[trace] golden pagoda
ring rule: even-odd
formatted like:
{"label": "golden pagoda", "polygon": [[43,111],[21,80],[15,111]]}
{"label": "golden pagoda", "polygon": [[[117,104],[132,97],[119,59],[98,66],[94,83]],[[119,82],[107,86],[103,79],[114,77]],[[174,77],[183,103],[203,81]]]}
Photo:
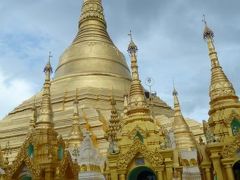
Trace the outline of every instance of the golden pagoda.
{"label": "golden pagoda", "polygon": [[178,97],[178,94],[175,88],[174,89],[173,93],[174,99],[174,117],[173,130],[175,138],[176,146],[177,148],[182,150],[185,149],[185,150],[188,149],[194,148],[196,147],[196,143],[194,138],[187,123],[182,114]]}
{"label": "golden pagoda", "polygon": [[211,62],[211,81],[209,93],[210,97],[210,105],[209,118],[208,122],[204,122],[204,130],[208,144],[200,143],[199,147],[200,157],[200,163],[203,174],[203,178],[207,180],[217,179],[220,180],[226,179],[231,180],[236,180],[240,179],[240,120],[240,110],[239,108],[240,104],[239,99],[236,95],[235,91],[231,83],[226,76],[219,62],[216,50],[214,44],[214,35],[213,31],[209,27],[204,19],[205,25],[203,36],[207,43],[209,51],[209,55]]}
{"label": "golden pagoda", "polygon": [[[75,91],[77,88],[79,92],[78,96],[79,106],[80,126],[83,127],[84,119],[88,119],[90,129],[96,137],[96,142],[101,153],[106,155],[108,146],[105,136],[105,129],[106,124],[102,123],[108,121],[111,113],[111,106],[109,103],[109,94],[113,94],[116,101],[116,107],[121,113],[124,108],[123,106],[124,96],[128,91],[130,86],[131,80],[130,72],[123,54],[117,48],[113,43],[107,32],[107,24],[105,19],[101,0],[84,0],[78,27],[78,32],[72,43],[64,52],[60,58],[59,63],[56,69],[54,78],[51,81],[51,100],[54,116],[53,120],[55,124],[55,128],[58,133],[62,135],[63,139],[67,140],[72,127],[72,112],[75,110],[73,104],[75,100]],[[26,136],[29,126],[29,119],[33,117],[33,106],[35,115],[39,115],[41,106],[41,98],[42,92],[39,92],[31,98],[25,101],[8,114],[0,123],[0,144],[4,147],[9,142],[9,149],[3,148],[4,152],[10,149],[9,160],[11,162],[17,154]],[[173,112],[171,108],[157,96],[152,96],[153,102],[153,106],[155,116],[159,116],[158,120],[160,123],[171,122],[165,119],[173,118]],[[200,128],[200,124],[195,122],[193,126]],[[171,123],[166,126],[172,127]]]}
{"label": "golden pagoda", "polygon": [[177,178],[182,177],[183,179],[187,179],[202,180],[201,175],[198,163],[198,154],[197,143],[187,123],[182,114],[178,97],[178,93],[174,87],[173,95],[174,99],[174,121],[173,125],[174,143],[174,147],[173,145],[174,151],[174,177]]}
{"label": "golden pagoda", "polygon": [[76,89],[76,95],[75,100],[73,104],[74,108],[74,111],[72,119],[72,128],[70,133],[69,136],[67,143],[68,143],[68,148],[72,148],[80,146],[81,143],[83,139],[83,135],[80,124],[80,120],[78,104],[78,96],[77,92],[78,92]]}
{"label": "golden pagoda", "polygon": [[101,0],[83,0],[83,4],[77,34],[71,45],[65,51],[61,57],[53,79],[51,79],[52,68],[50,62],[51,54],[47,64],[44,69],[45,75],[45,81],[42,91],[25,101],[6,116],[0,123],[0,175],[0,179],[64,180],[89,179],[99,178],[109,180],[144,180],[148,179],[169,180],[185,180],[190,179],[201,180],[236,180],[240,179],[240,102],[231,83],[220,65],[214,43],[214,34],[205,21],[205,27],[203,36],[208,46],[211,63],[210,106],[208,121],[204,121],[202,126],[183,117],[177,92],[175,88],[173,93],[174,103],[173,109],[151,92],[146,91],[141,82],[138,69],[137,48],[130,33],[130,40],[128,51],[131,61],[131,74],[123,55],[113,43],[107,32],[107,26],[104,16]]}

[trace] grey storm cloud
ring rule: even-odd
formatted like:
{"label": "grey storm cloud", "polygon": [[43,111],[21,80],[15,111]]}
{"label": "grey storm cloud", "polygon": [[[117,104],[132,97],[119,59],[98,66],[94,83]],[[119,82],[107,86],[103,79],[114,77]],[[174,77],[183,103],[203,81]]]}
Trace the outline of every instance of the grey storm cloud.
{"label": "grey storm cloud", "polygon": [[[210,63],[206,43],[202,40],[203,23],[201,22],[203,13],[205,14],[209,25],[214,31],[216,36],[215,42],[219,57],[220,62],[225,72],[233,84],[238,94],[240,87],[239,77],[240,65],[240,23],[240,1],[236,0],[204,0],[198,1],[186,0],[103,0],[106,19],[108,23],[108,31],[117,47],[125,54],[128,61],[129,59],[126,50],[129,40],[128,34],[130,29],[133,31],[134,38],[139,48],[138,54],[141,77],[143,85],[147,77],[152,77],[154,80],[153,88],[163,100],[172,106],[172,82],[174,78],[178,90],[184,115],[198,120],[207,119],[209,97],[208,96],[208,88],[210,80]],[[34,91],[36,92],[41,88],[42,76],[42,68],[47,60],[48,51],[52,51],[54,55],[54,66],[56,67],[58,62],[58,58],[64,50],[72,41],[77,31],[77,24],[80,16],[81,0],[72,0],[68,1],[60,0],[43,0],[39,1],[23,0],[19,1],[15,0],[4,0],[0,2],[0,61],[1,65],[0,70],[3,74],[7,74],[10,80],[16,77],[20,77],[34,85]]]}

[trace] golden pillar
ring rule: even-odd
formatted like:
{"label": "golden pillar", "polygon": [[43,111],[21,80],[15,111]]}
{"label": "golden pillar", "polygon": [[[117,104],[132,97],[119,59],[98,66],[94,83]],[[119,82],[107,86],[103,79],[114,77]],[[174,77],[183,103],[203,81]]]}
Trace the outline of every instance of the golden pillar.
{"label": "golden pillar", "polygon": [[164,180],[163,177],[163,171],[161,170],[159,171],[158,172],[158,180]]}
{"label": "golden pillar", "polygon": [[218,180],[223,180],[223,176],[221,166],[220,157],[218,153],[216,152],[217,153],[212,153],[211,158],[211,159],[213,163],[214,169],[216,173],[217,177]]}
{"label": "golden pillar", "polygon": [[167,180],[172,180],[173,178],[173,173],[172,160],[170,158],[166,158],[165,160],[166,168],[166,174]]}
{"label": "golden pillar", "polygon": [[227,179],[232,180],[234,180],[234,176],[232,168],[232,165],[231,164],[227,164],[226,166],[225,164],[225,167],[227,175]]}
{"label": "golden pillar", "polygon": [[126,178],[125,174],[120,174],[120,176],[119,180],[125,180]]}
{"label": "golden pillar", "polygon": [[221,160],[223,165],[224,165],[225,170],[227,177],[227,179],[232,180],[234,180],[234,176],[233,172],[232,165],[234,161],[234,159],[230,158],[226,158],[228,159],[223,159]]}
{"label": "golden pillar", "polygon": [[211,172],[210,167],[206,167],[208,168],[205,168],[205,174],[206,180],[211,180]]}
{"label": "golden pillar", "polygon": [[203,161],[201,164],[201,169],[203,174],[203,178],[206,180],[212,180],[212,177],[211,179],[213,172],[211,170],[211,165],[212,167],[211,162],[207,161]]}
{"label": "golden pillar", "polygon": [[105,175],[106,180],[110,180],[110,176],[108,173],[106,174]]}
{"label": "golden pillar", "polygon": [[118,174],[115,170],[114,172],[111,172],[111,180],[118,180]]}

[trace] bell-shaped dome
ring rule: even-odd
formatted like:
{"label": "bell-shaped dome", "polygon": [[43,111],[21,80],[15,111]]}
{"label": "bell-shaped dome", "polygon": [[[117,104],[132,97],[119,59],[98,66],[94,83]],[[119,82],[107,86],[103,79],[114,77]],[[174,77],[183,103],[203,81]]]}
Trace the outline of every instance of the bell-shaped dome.
{"label": "bell-shaped dome", "polygon": [[71,84],[68,83],[68,90],[74,90],[74,88],[84,89],[90,87],[94,88],[113,89],[121,89],[128,88],[131,79],[130,72],[125,59],[123,55],[113,43],[107,32],[107,27],[103,12],[103,8],[100,0],[86,0],[83,4],[82,11],[79,23],[79,30],[77,35],[73,42],[68,49],[66,49],[60,59],[59,64],[56,70],[53,86],[52,88],[56,90],[61,88],[66,88],[66,84],[70,78]]}

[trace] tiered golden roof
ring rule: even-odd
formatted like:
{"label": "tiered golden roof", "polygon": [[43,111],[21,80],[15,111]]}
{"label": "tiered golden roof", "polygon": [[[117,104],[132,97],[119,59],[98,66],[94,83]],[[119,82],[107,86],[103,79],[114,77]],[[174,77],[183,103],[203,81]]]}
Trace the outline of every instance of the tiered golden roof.
{"label": "tiered golden roof", "polygon": [[173,93],[174,101],[174,115],[173,130],[175,138],[176,145],[178,150],[191,150],[191,148],[196,148],[196,144],[193,136],[188,125],[185,120],[182,114],[178,97],[178,94],[175,88],[174,89]]}
{"label": "tiered golden roof", "polygon": [[80,124],[80,119],[78,105],[79,105],[78,102],[78,96],[77,92],[78,92],[76,89],[76,95],[74,103],[73,102],[74,110],[72,120],[72,128],[69,136],[68,143],[68,147],[79,147],[83,139],[83,135]]}
{"label": "tiered golden roof", "polygon": [[81,17],[79,23],[79,29],[78,33],[71,46],[65,51],[60,60],[60,62],[56,70],[55,82],[57,86],[61,84],[62,79],[71,78],[79,78],[80,84],[81,82],[80,89],[84,88],[89,87],[99,88],[110,89],[109,84],[110,84],[115,88],[123,90],[124,86],[123,87],[119,87],[118,83],[123,84],[127,87],[129,86],[130,78],[129,70],[124,57],[122,53],[116,48],[112,41],[107,32],[107,27],[104,16],[102,4],[101,0],[85,0],[83,4]]}
{"label": "tiered golden roof", "polygon": [[211,78],[210,93],[211,103],[210,101],[211,109],[209,113],[210,115],[219,108],[218,104],[216,101],[222,100],[223,98],[225,101],[227,96],[227,100],[233,102],[231,103],[235,103],[238,101],[238,97],[237,97],[234,89],[231,82],[229,80],[223,71],[221,66],[220,65],[215,47],[213,37],[214,39],[214,34],[212,30],[208,27],[206,23],[205,22],[205,27],[203,36],[206,41],[207,41],[209,52],[209,56],[211,61],[211,65],[212,69],[211,70],[212,73]]}
{"label": "tiered golden roof", "polygon": [[128,51],[130,55],[131,61],[132,79],[132,81],[130,87],[130,91],[128,99],[128,104],[127,115],[130,116],[134,116],[134,114],[142,113],[145,114],[149,115],[149,110],[147,107],[147,105],[145,97],[143,88],[141,82],[139,78],[138,68],[137,57],[137,52],[138,48],[137,47],[133,41],[131,32],[130,31],[130,36],[131,38],[130,43],[128,47]]}
{"label": "tiered golden roof", "polygon": [[121,129],[120,118],[117,111],[116,106],[116,102],[113,96],[111,99],[111,105],[112,107],[111,114],[109,122],[109,126],[107,131],[107,135],[112,141],[116,141],[117,139],[117,134],[120,130]]}
{"label": "tiered golden roof", "polygon": [[110,118],[106,136],[107,140],[108,138],[109,145],[108,152],[114,154],[119,152],[119,149],[117,144],[118,138],[119,133],[121,129],[121,125],[120,118],[117,111],[116,106],[116,102],[113,96],[111,98],[112,111],[111,109],[111,116]]}
{"label": "tiered golden roof", "polygon": [[51,101],[51,96],[50,98],[51,92],[50,94],[51,78],[52,68],[50,62],[50,58],[49,56],[49,61],[45,67],[44,69],[45,75],[45,80],[43,88],[42,98],[41,105],[41,110],[39,118],[36,123],[36,128],[39,129],[44,129],[53,128],[53,115]]}
{"label": "tiered golden roof", "polygon": [[210,180],[214,178],[221,180],[228,179],[230,180],[239,179],[239,168],[235,167],[236,162],[239,161],[239,157],[238,153],[240,149],[239,136],[235,131],[240,129],[240,104],[237,96],[233,87],[231,83],[226,76],[219,62],[213,39],[214,35],[213,31],[208,27],[206,22],[204,18],[205,26],[203,36],[206,41],[208,45],[209,55],[211,62],[211,81],[209,93],[210,99],[210,103],[209,118],[208,122],[204,122],[205,135],[207,140],[207,146],[202,141],[199,146],[200,162],[200,166],[206,180]]}
{"label": "tiered golden roof", "polygon": [[209,52],[209,56],[211,61],[211,82],[209,92],[210,100],[210,104],[209,117],[210,115],[209,123],[210,127],[215,135],[220,139],[224,140],[224,136],[232,134],[230,127],[231,122],[229,120],[230,115],[231,117],[234,110],[240,111],[240,105],[239,100],[236,94],[232,84],[227,77],[224,72],[219,62],[216,50],[214,44],[214,34],[212,30],[208,26],[204,19],[205,25],[203,36],[207,43]]}

